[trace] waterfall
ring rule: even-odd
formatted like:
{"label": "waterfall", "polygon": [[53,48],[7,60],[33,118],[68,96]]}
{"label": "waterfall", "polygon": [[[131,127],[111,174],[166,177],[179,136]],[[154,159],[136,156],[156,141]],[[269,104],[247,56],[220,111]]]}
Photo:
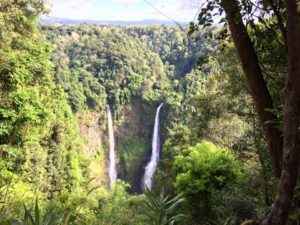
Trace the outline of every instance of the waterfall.
{"label": "waterfall", "polygon": [[163,105],[163,103],[161,103],[157,109],[155,118],[155,122],[154,127],[152,141],[152,153],[150,162],[148,164],[145,169],[144,179],[144,185],[151,189],[152,185],[152,178],[156,170],[159,158],[160,152],[160,146],[159,127],[159,117],[160,111]]}
{"label": "waterfall", "polygon": [[109,144],[109,166],[108,170],[110,181],[110,187],[116,181],[117,177],[116,165],[115,160],[115,147],[114,134],[112,117],[111,112],[109,105],[107,105],[107,112],[108,126]]}

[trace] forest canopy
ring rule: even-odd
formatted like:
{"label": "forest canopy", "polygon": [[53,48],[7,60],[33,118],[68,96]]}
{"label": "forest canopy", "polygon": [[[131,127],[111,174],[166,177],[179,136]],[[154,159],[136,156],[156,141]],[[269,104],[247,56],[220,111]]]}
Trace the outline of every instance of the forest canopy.
{"label": "forest canopy", "polygon": [[[150,25],[146,26],[131,25],[121,26],[80,23],[75,25],[43,24],[39,18],[48,11],[43,0],[1,0],[0,5],[0,224],[53,224],[154,225],[251,224],[282,225],[299,223],[299,203],[298,172],[299,168],[300,84],[300,43],[299,8],[296,0],[272,1],[206,0],[198,11],[197,21],[191,22],[189,26]],[[144,186],[144,174],[155,149],[157,153],[151,187]],[[112,182],[110,178],[111,152],[113,148],[117,182]],[[107,114],[111,110],[112,118]]]}

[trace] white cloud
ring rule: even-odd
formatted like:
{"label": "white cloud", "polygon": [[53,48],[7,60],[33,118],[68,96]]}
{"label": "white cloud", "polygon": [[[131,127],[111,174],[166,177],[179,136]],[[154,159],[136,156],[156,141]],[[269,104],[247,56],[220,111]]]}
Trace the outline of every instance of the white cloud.
{"label": "white cloud", "polygon": [[135,0],[117,0],[117,2],[119,2],[125,6],[131,6],[137,3],[139,1]]}
{"label": "white cloud", "polygon": [[77,18],[81,19],[86,17],[88,14],[93,5],[94,0],[50,0],[50,10],[51,8],[50,14],[51,16],[67,18]]}
{"label": "white cloud", "polygon": [[[201,0],[163,0],[159,1],[155,0],[49,0],[52,6],[50,16],[77,19],[88,19],[111,20],[131,20],[154,19],[160,19],[164,20],[168,18],[171,18],[177,21],[190,21],[194,19]],[[106,7],[104,10],[102,6]]]}
{"label": "white cloud", "polygon": [[170,18],[177,21],[188,21],[193,20],[196,14],[199,4],[200,6],[200,1],[184,0],[166,0],[161,2],[152,6],[154,6],[153,8],[149,8],[148,11],[149,15],[151,15],[161,19],[166,19],[166,17]]}

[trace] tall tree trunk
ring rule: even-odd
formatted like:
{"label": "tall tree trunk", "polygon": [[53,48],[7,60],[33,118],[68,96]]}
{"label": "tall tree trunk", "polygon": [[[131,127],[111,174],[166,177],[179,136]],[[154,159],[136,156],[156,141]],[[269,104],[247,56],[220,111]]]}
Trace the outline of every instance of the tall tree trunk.
{"label": "tall tree trunk", "polygon": [[284,225],[287,223],[288,217],[293,201],[294,193],[294,189],[296,185],[299,167],[300,139],[300,60],[300,24],[298,16],[296,0],[287,0],[287,34],[288,56],[288,75],[285,88],[286,93],[285,100],[283,126],[283,132],[284,138],[283,149],[284,153],[282,173],[279,185],[279,190],[275,201],[264,223],[266,225]]}
{"label": "tall tree trunk", "polygon": [[253,45],[246,28],[243,22],[237,0],[221,0],[221,6],[225,11],[231,34],[241,62],[251,94],[255,104],[256,110],[266,138],[271,158],[274,175],[279,178],[281,174],[282,146],[282,138],[279,130],[272,123],[272,121],[276,121],[277,117],[266,109],[273,109],[273,102],[262,73],[258,58]]}

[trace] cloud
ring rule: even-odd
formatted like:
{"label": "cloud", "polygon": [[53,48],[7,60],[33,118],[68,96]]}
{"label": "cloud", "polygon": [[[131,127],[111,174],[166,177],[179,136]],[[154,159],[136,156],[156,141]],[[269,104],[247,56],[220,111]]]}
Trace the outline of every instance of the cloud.
{"label": "cloud", "polygon": [[200,5],[200,1],[186,0],[164,0],[166,1],[161,1],[148,9],[148,13],[149,13],[153,16],[158,17],[162,19],[166,19],[166,17],[177,21],[189,21],[193,20],[197,12],[198,8]]}
{"label": "cloud", "polygon": [[49,0],[52,6],[50,16],[75,19],[86,19],[109,20],[131,20],[154,19],[159,19],[164,20],[168,18],[171,18],[178,21],[189,21],[194,19],[196,12],[201,0]]}
{"label": "cloud", "polygon": [[94,0],[50,0],[50,7],[51,11],[50,14],[51,16],[67,18],[77,18],[81,19],[86,17],[91,9],[94,3]]}
{"label": "cloud", "polygon": [[118,0],[118,2],[119,2],[125,6],[128,6],[126,7],[131,6],[132,6],[138,2],[137,0]]}

